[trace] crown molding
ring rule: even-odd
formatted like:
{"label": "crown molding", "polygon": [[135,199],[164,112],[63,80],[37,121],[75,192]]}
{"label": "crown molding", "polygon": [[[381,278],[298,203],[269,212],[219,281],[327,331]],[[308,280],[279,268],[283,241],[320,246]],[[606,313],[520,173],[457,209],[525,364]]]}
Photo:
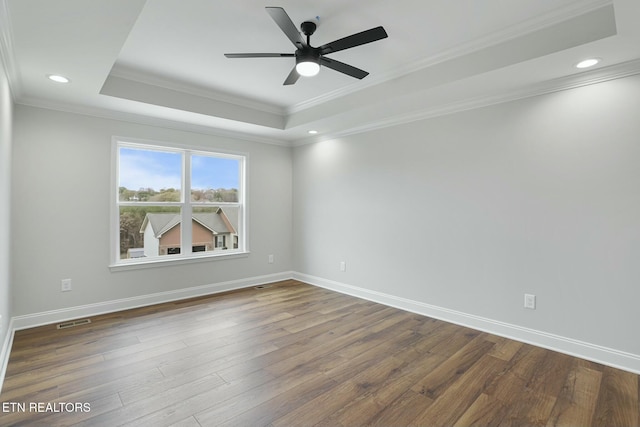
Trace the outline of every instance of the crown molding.
{"label": "crown molding", "polygon": [[31,107],[40,108],[76,114],[92,117],[115,120],[137,124],[146,125],[170,129],[216,136],[220,137],[252,142],[288,147],[292,145],[290,141],[283,139],[270,138],[249,133],[232,130],[227,130],[214,126],[210,126],[184,122],[146,115],[87,106],[81,106],[72,104],[46,101],[38,99],[23,98],[15,102],[18,104]]}
{"label": "crown molding", "polygon": [[199,125],[138,114],[77,105],[57,103],[34,99],[19,99],[17,104],[60,111],[95,117],[161,127],[210,135],[287,147],[300,146],[413,122],[450,114],[518,100],[604,82],[634,75],[640,74],[640,59],[601,68],[532,85],[504,93],[470,99],[436,107],[394,116],[384,120],[358,126],[312,138],[307,138],[290,141],[285,139],[268,138],[238,131],[226,130],[211,126]]}
{"label": "crown molding", "polygon": [[9,18],[9,9],[7,0],[0,0],[0,60],[4,66],[5,71],[11,90],[12,97],[15,102],[20,96],[22,92],[22,83],[15,58],[14,46],[12,32],[12,25]]}
{"label": "crown molding", "polygon": [[613,6],[613,0],[593,0],[586,3],[582,2],[564,6],[530,20],[519,23],[476,39],[471,42],[458,45],[435,55],[415,61],[405,66],[396,68],[387,72],[373,76],[368,76],[367,80],[358,82],[324,94],[315,98],[298,103],[286,109],[286,114],[291,115],[327,102],[386,82],[463,56],[471,53],[497,45],[552,26],[572,18],[609,6]]}
{"label": "crown molding", "polygon": [[330,133],[313,139],[307,138],[293,141],[292,145],[296,147],[371,131],[461,112],[538,96],[605,82],[635,75],[640,74],[640,59],[634,60],[606,67],[569,76],[562,77],[530,85],[499,94],[473,98],[435,107],[398,115],[341,131]]}
{"label": "crown molding", "polygon": [[133,81],[139,83],[155,86],[184,93],[195,96],[207,98],[215,101],[227,103],[268,113],[283,116],[286,114],[286,109],[275,105],[233,95],[212,90],[213,89],[176,81],[124,67],[116,64],[112,69],[109,75],[111,76]]}

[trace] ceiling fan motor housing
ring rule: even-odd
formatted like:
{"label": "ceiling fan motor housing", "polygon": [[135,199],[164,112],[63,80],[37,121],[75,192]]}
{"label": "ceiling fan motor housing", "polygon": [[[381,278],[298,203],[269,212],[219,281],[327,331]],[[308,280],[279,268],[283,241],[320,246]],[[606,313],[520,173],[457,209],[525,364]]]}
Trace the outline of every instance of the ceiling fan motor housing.
{"label": "ceiling fan motor housing", "polygon": [[318,62],[319,64],[321,54],[319,49],[308,46],[306,47],[300,48],[295,51],[296,63],[301,62]]}

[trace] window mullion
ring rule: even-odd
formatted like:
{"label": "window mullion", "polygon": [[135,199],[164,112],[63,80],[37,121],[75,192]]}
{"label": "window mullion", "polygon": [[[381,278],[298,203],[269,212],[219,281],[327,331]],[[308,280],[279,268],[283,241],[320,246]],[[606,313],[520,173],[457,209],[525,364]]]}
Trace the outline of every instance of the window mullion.
{"label": "window mullion", "polygon": [[181,211],[182,215],[181,228],[181,238],[182,254],[189,255],[192,253],[192,236],[193,232],[192,227],[192,217],[193,211],[191,203],[191,156],[190,152],[185,152],[183,155],[183,165],[182,178],[183,182],[182,203],[182,207]]}

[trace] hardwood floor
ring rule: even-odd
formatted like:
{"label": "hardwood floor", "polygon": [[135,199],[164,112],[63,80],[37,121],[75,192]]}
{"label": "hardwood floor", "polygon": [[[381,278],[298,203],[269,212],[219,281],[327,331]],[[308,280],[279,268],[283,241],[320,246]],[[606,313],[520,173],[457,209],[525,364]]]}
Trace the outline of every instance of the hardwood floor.
{"label": "hardwood floor", "polygon": [[59,426],[275,426],[480,426],[591,426],[639,426],[639,376],[576,358],[296,282],[287,280],[259,290],[254,288],[94,317],[91,324],[60,330],[53,325],[16,332],[0,403],[0,425]]}

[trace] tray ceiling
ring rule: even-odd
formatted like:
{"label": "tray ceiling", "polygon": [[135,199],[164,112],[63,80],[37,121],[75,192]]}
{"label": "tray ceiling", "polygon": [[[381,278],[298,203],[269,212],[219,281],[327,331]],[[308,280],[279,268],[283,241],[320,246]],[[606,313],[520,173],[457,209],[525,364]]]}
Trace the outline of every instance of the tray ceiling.
{"label": "tray ceiling", "polygon": [[[370,0],[318,2],[283,0],[278,4],[264,4],[250,0],[223,1],[197,0],[124,0],[94,1],[2,0],[2,49],[17,103],[158,123],[247,137],[268,142],[287,144],[302,143],[530,95],[638,72],[640,6],[636,0],[521,0],[399,1]],[[361,81],[324,68],[316,78],[302,78],[293,86],[281,85],[294,63],[293,58],[226,59],[224,52],[291,52],[295,49],[266,12],[264,6],[282,6],[296,24],[313,18],[319,23],[311,44],[318,45],[382,24],[390,37],[381,41],[335,53],[331,57],[371,72]],[[603,59],[594,71],[584,72],[573,67],[581,59],[595,56]],[[71,84],[57,86],[43,77],[54,72],[71,78]],[[307,134],[311,128],[319,131],[315,137]]]}

